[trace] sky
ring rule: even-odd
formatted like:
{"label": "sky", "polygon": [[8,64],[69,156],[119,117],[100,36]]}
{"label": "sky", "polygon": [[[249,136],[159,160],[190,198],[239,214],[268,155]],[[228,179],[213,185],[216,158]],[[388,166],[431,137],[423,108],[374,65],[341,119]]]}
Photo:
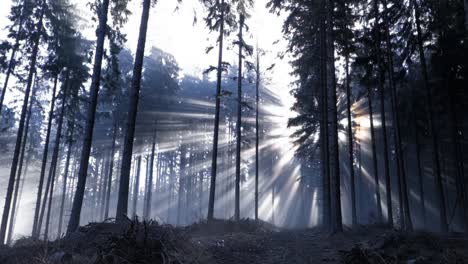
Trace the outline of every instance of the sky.
{"label": "sky", "polygon": [[[207,31],[203,19],[205,11],[198,0],[183,1],[176,12],[177,1],[171,0],[159,0],[151,10],[147,36],[146,51],[150,50],[153,45],[173,55],[176,59],[184,74],[199,76],[211,65],[216,65],[217,59],[217,49],[213,49],[209,54],[204,53],[206,48],[215,44],[217,33]],[[247,35],[248,43],[254,46],[258,43],[259,48],[265,51],[265,55],[261,59],[261,64],[264,69],[274,63],[276,65],[272,72],[268,72],[269,89],[277,93],[279,97],[283,99],[285,104],[290,105],[294,102],[290,94],[290,84],[293,79],[290,75],[291,69],[288,56],[281,60],[276,55],[286,49],[286,44],[281,31],[284,18],[268,12],[266,6],[267,0],[256,0],[254,8],[251,12],[251,17],[246,21],[250,29]],[[131,0],[129,8],[132,13],[123,30],[128,39],[126,46],[134,53],[136,49],[140,19],[142,1]],[[92,14],[86,4],[90,1],[78,0],[70,0],[78,9],[83,20],[80,25],[81,31],[85,37],[95,41],[95,23],[91,21]],[[11,0],[2,0],[2,7],[0,11],[0,39],[5,39],[6,33],[4,29],[9,23],[7,17],[11,4]],[[237,53],[233,48],[233,38],[237,34],[233,34],[226,44],[224,54],[224,59],[234,65],[237,60]],[[194,24],[194,17],[196,13],[198,23]],[[12,98],[7,98],[8,103]]]}
{"label": "sky", "polygon": [[[147,36],[146,51],[155,46],[173,55],[181,68],[182,74],[193,75],[201,77],[201,73],[211,65],[215,65],[217,61],[217,49],[213,49],[211,53],[207,55],[204,50],[208,47],[214,45],[218,33],[214,32],[210,33],[205,27],[203,19],[205,13],[199,1],[193,0],[184,1],[176,12],[176,0],[159,0],[151,10]],[[289,109],[294,100],[290,93],[290,84],[293,79],[290,75],[291,70],[288,57],[280,60],[276,55],[287,48],[281,31],[284,18],[268,12],[265,7],[267,0],[257,0],[251,17],[246,21],[250,29],[247,35],[249,45],[258,46],[266,53],[261,59],[261,63],[263,70],[275,62],[275,69],[263,76],[269,79],[267,88],[276,93],[283,102],[283,106],[275,106],[270,109],[278,118],[279,128],[277,133],[286,134],[290,133],[286,127],[288,118],[293,114]],[[141,10],[141,0],[132,0],[130,4],[131,15],[123,30],[128,40],[126,46],[134,53],[136,49]],[[91,40],[95,41],[95,24],[91,20],[92,14],[86,6],[87,1],[81,0],[70,0],[76,5],[83,20],[80,26],[82,34]],[[9,22],[7,18],[11,4],[11,0],[1,0],[2,4],[0,11],[0,41],[6,38],[5,28]],[[235,66],[237,59],[237,54],[233,48],[232,38],[226,41],[225,56],[224,60]],[[30,227],[29,221],[18,221],[16,230],[23,234],[28,234]],[[6,104],[12,104],[19,93],[7,93]],[[21,210],[18,219],[31,219],[30,210]],[[32,205],[34,197],[27,196],[24,202]],[[199,23],[193,24],[195,13]],[[4,76],[0,74],[0,83],[3,83]],[[0,193],[3,198],[5,190],[1,189]],[[236,36],[235,32],[232,37]]]}

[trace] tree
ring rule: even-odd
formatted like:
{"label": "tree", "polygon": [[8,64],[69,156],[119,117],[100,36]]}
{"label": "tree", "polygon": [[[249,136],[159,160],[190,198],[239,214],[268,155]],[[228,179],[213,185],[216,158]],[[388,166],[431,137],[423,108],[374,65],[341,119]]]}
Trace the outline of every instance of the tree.
{"label": "tree", "polygon": [[329,0],[327,7],[327,13],[326,17],[327,21],[327,67],[330,73],[328,77],[330,80],[329,86],[330,94],[330,105],[331,115],[330,130],[331,142],[330,147],[332,159],[330,168],[333,173],[331,178],[333,182],[332,188],[334,196],[333,205],[334,212],[332,221],[332,232],[342,232],[341,196],[340,175],[339,147],[338,140],[338,126],[337,95],[336,87],[335,66],[335,46],[334,31],[333,27],[334,23],[333,18],[334,0]]}
{"label": "tree", "polygon": [[[23,176],[23,166],[26,148],[30,126],[30,122],[32,114],[33,107],[36,102],[33,100],[31,100],[28,110],[22,144],[20,160],[19,165],[15,187],[13,197],[12,209],[9,221],[7,240],[7,244],[11,244],[12,237],[13,235],[16,218],[17,208],[19,203],[18,198],[20,190],[20,186],[24,180],[25,175],[27,172],[26,168]],[[36,80],[32,89],[32,98],[34,99],[36,97],[37,87]],[[30,157],[30,153],[28,159],[28,161]]]}
{"label": "tree", "polygon": [[239,23],[239,51],[238,74],[238,78],[237,76],[238,84],[237,111],[236,134],[236,167],[235,190],[235,210],[234,217],[237,222],[240,218],[240,176],[241,154],[241,144],[242,136],[241,132],[242,114],[242,57],[242,53],[243,41],[242,32],[244,25],[244,20],[245,18],[243,14],[240,14]]}
{"label": "tree", "polygon": [[135,129],[141,83],[142,72],[147,30],[151,0],[143,0],[143,10],[141,19],[139,35],[133,71],[132,82],[129,101],[129,110],[127,119],[126,132],[124,140],[124,147],[122,157],[121,171],[119,187],[119,192],[116,217],[119,220],[123,220],[127,212],[129,182],[131,162]]}
{"label": "tree", "polygon": [[[388,146],[387,133],[386,126],[387,128],[386,120],[385,97],[385,93],[384,89],[385,85],[385,70],[383,67],[382,59],[381,38],[380,14],[379,9],[379,2],[376,0],[373,1],[374,7],[374,16],[375,20],[374,27],[376,43],[375,46],[375,54],[377,66],[378,78],[378,89],[380,97],[380,109],[381,121],[383,144],[384,175],[385,179],[386,191],[386,201],[388,216],[388,223],[392,228],[393,224],[393,216],[392,207],[391,188],[390,184],[391,182],[389,168]],[[380,203],[380,200],[377,201]]]}
{"label": "tree", "polygon": [[445,199],[442,174],[440,166],[439,149],[437,135],[437,131],[434,122],[434,111],[433,106],[434,104],[432,96],[431,88],[429,85],[429,78],[424,51],[422,33],[419,18],[419,9],[416,0],[412,0],[415,11],[415,15],[417,34],[417,42],[418,48],[424,87],[426,92],[425,95],[425,99],[427,110],[427,121],[428,121],[431,134],[431,139],[433,159],[433,172],[437,183],[436,185],[439,198],[439,208],[440,228],[442,232],[448,232],[447,214],[446,212]]}
{"label": "tree", "polygon": [[156,122],[155,123],[151,148],[151,153],[149,165],[149,170],[148,174],[149,176],[147,182],[145,199],[144,210],[143,218],[148,220],[151,216],[151,204],[152,200],[153,182],[153,175],[154,163],[156,144],[156,135],[157,131]]}
{"label": "tree", "polygon": [[39,17],[39,20],[37,24],[37,31],[34,35],[33,44],[33,49],[32,51],[28,77],[24,96],[23,103],[15,147],[10,173],[7,190],[7,194],[5,200],[5,205],[3,211],[2,220],[0,228],[0,244],[5,243],[5,239],[7,224],[9,217],[11,206],[14,184],[16,175],[24,129],[25,121],[31,89],[33,77],[34,76],[40,39],[42,34],[42,25],[45,9],[45,0],[43,0],[41,6],[42,6]]}
{"label": "tree", "polygon": [[[219,132],[221,89],[221,82],[223,67],[223,45],[225,30],[225,14],[227,7],[225,0],[217,0],[215,5],[212,6],[209,15],[206,20],[210,30],[219,30],[219,36],[218,40],[219,50],[218,55],[217,76],[215,112],[214,128],[211,172],[210,187],[207,220],[214,220],[214,215],[215,193],[216,187],[217,165],[218,143]],[[215,23],[211,21],[215,19]],[[209,1],[205,1],[206,4]]]}
{"label": "tree", "polygon": [[12,7],[12,14],[9,18],[13,20],[18,20],[18,27],[15,32],[14,30],[11,30],[10,35],[14,35],[15,42],[14,42],[10,56],[2,91],[0,97],[0,114],[1,114],[6,93],[10,77],[13,72],[16,63],[15,58],[16,58],[16,54],[20,46],[20,41],[24,36],[23,30],[25,17],[26,18],[31,15],[32,11],[32,3],[27,0],[24,0],[17,5]]}
{"label": "tree", "polygon": [[257,49],[256,72],[256,106],[255,127],[256,125],[255,132],[256,130],[255,139],[256,139],[255,144],[255,220],[259,220],[258,216],[259,194],[258,189],[259,181],[259,126],[259,97],[260,79],[261,81],[260,72],[260,59],[258,46],[257,45]]}
{"label": "tree", "polygon": [[97,32],[97,38],[95,59],[93,69],[92,79],[90,91],[90,98],[88,110],[86,118],[86,125],[84,133],[83,144],[80,161],[80,166],[78,176],[78,181],[69,222],[67,230],[67,233],[74,232],[79,226],[81,210],[85,188],[88,167],[92,141],[96,110],[101,74],[101,67],[103,55],[105,35],[110,0],[103,0],[101,4],[98,8],[98,13],[99,23]]}

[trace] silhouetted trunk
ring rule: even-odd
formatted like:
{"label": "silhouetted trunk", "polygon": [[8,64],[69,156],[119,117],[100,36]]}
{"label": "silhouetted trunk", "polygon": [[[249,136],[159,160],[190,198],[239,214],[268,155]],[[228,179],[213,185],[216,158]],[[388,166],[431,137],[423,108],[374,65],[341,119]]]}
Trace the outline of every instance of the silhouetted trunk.
{"label": "silhouetted trunk", "polygon": [[398,192],[399,206],[401,226],[411,232],[413,228],[409,206],[407,183],[403,153],[401,138],[399,115],[398,108],[398,100],[395,82],[393,56],[392,46],[390,38],[388,11],[386,10],[387,4],[386,0],[382,0],[384,9],[383,13],[386,47],[387,45],[387,55],[389,63],[388,67],[389,77],[389,82],[391,90],[392,122],[394,127],[394,131],[393,135],[395,148],[395,155],[397,162],[397,168],[396,168],[398,184]]}
{"label": "silhouetted trunk", "polygon": [[322,174],[323,180],[323,187],[324,203],[323,207],[324,221],[323,221],[325,225],[330,226],[332,217],[331,214],[331,203],[330,168],[329,145],[328,113],[329,109],[328,110],[327,75],[327,45],[326,20],[326,0],[321,0],[321,17],[320,30],[321,34],[320,43],[321,54],[320,59],[320,70],[321,76],[320,80],[321,88],[321,101],[322,105],[321,110],[322,114],[321,127],[320,131],[321,133]]}
{"label": "silhouetted trunk", "polygon": [[176,221],[177,225],[181,225],[182,206],[184,193],[186,191],[185,187],[186,181],[186,169],[185,171],[186,163],[186,146],[185,146],[183,141],[182,140],[181,147],[180,161],[179,176],[179,181],[178,198],[177,219]]}
{"label": "silhouetted trunk", "polygon": [[15,38],[15,43],[12,50],[9,61],[7,70],[5,74],[5,79],[2,91],[0,97],[0,118],[1,116],[1,112],[2,112],[5,95],[8,88],[9,79],[14,67],[15,63],[15,59],[16,53],[19,49],[19,45],[20,37],[22,33],[22,28],[24,17],[24,16],[23,12],[25,7],[24,8],[25,3],[23,1],[23,4],[18,25],[18,29]]}
{"label": "silhouetted trunk", "polygon": [[439,199],[439,208],[440,228],[442,232],[448,232],[447,213],[446,214],[445,196],[444,192],[443,181],[440,164],[439,151],[436,127],[434,121],[434,108],[432,94],[429,84],[429,80],[423,43],[422,35],[422,31],[420,23],[420,11],[417,2],[413,0],[417,33],[417,45],[418,47],[424,86],[426,92],[425,97],[427,108],[428,120],[431,137],[431,141],[433,158],[433,171],[436,182],[436,188]]}
{"label": "silhouetted trunk", "polygon": [[134,218],[137,216],[137,210],[139,191],[139,182],[141,166],[141,156],[138,156],[137,159],[136,169],[134,177],[133,192],[133,200],[132,198],[133,205],[132,207],[133,213],[131,214],[133,219]]}
{"label": "silhouetted trunk", "polygon": [[[14,231],[15,219],[17,207],[20,186],[24,179],[22,179],[23,173],[23,166],[26,146],[28,138],[29,128],[33,105],[36,94],[37,86],[35,82],[33,89],[33,94],[32,99],[29,105],[27,117],[25,127],[25,131],[23,137],[18,171],[14,189],[12,208],[12,211],[10,217],[8,228],[7,240],[7,244],[10,245]],[[30,155],[28,154],[28,160]]]}
{"label": "silhouetted trunk", "polygon": [[89,163],[89,158],[91,149],[95,119],[96,109],[101,76],[101,68],[103,55],[104,43],[106,32],[108,14],[109,4],[109,0],[103,0],[100,6],[99,15],[99,24],[97,32],[97,37],[95,59],[93,69],[92,80],[90,90],[89,105],[86,119],[86,123],[83,135],[84,135],[83,144],[80,160],[80,166],[78,174],[78,180],[71,213],[67,231],[69,233],[76,231],[79,225],[82,206],[85,189],[87,174]]}
{"label": "silhouetted trunk", "polygon": [[53,115],[55,107],[57,80],[58,82],[58,75],[55,75],[53,90],[52,94],[51,105],[49,112],[48,123],[47,128],[44,148],[43,152],[41,168],[39,179],[38,193],[37,193],[35,213],[34,218],[32,234],[33,238],[38,238],[40,234],[37,232],[38,228],[38,224],[40,211],[42,202],[42,192],[45,175],[47,163],[50,138],[51,128],[53,120]]}
{"label": "silhouetted trunk", "polygon": [[382,61],[381,38],[380,17],[378,0],[374,0],[373,3],[374,3],[375,21],[374,29],[375,31],[375,54],[377,67],[378,79],[378,88],[380,96],[380,107],[381,121],[382,135],[383,145],[384,173],[386,192],[386,199],[388,222],[389,226],[393,228],[393,217],[391,191],[391,184],[389,168],[388,145],[386,124],[385,101],[385,90],[384,92],[385,84],[385,74]]}
{"label": "silhouetted trunk", "polygon": [[260,76],[260,61],[258,47],[257,48],[257,53],[256,76],[256,115],[255,119],[256,131],[255,138],[256,136],[255,149],[255,220],[258,220],[258,216],[259,194],[258,189],[259,179],[259,98]]}
{"label": "silhouetted trunk", "polygon": [[[212,158],[211,175],[209,197],[208,209],[207,220],[213,220],[214,216],[215,193],[216,187],[217,165],[218,144],[220,107],[222,75],[223,68],[222,67],[223,50],[224,30],[224,23],[225,7],[224,0],[221,0],[221,8],[220,19],[219,26],[220,24],[219,47],[218,61],[217,72],[217,81],[215,110],[214,131],[213,141]],[[219,3],[219,0],[216,1]]]}
{"label": "silhouetted trunk", "polygon": [[153,171],[155,154],[156,142],[156,135],[157,131],[155,125],[152,143],[151,154],[149,165],[149,171],[148,175],[149,175],[146,188],[146,195],[143,218],[147,220],[150,219],[151,215],[152,193],[153,189]]}
{"label": "silhouetted trunk", "polygon": [[421,149],[419,135],[418,130],[416,126],[416,120],[413,120],[414,124],[415,141],[416,149],[417,170],[418,172],[419,194],[420,199],[421,213],[423,220],[423,226],[426,227],[426,213],[425,202],[424,187],[424,183],[423,172],[421,162]]}
{"label": "silhouetted trunk", "polygon": [[175,177],[174,173],[175,161],[174,162],[175,157],[174,153],[171,153],[169,157],[169,175],[168,194],[168,198],[167,217],[167,222],[170,223],[171,219],[172,210],[172,205],[174,185],[174,177]]}
{"label": "silhouetted trunk", "polygon": [[123,220],[127,213],[128,201],[128,195],[130,171],[134,137],[136,120],[138,108],[139,96],[141,86],[141,82],[147,31],[150,7],[151,5],[151,0],[143,0],[143,8],[140,26],[138,42],[133,71],[132,86],[130,91],[129,106],[125,136],[124,141],[124,147],[122,159],[121,172],[119,187],[119,192],[116,217],[117,220]]}
{"label": "silhouetted trunk", "polygon": [[242,32],[244,21],[244,17],[241,13],[239,24],[239,36],[238,43],[239,41],[238,70],[238,86],[237,111],[236,134],[236,166],[235,189],[235,209],[234,218],[237,222],[240,218],[240,175],[241,153],[241,144],[242,136],[241,134],[242,114],[242,55],[243,41],[242,36]]}
{"label": "silhouetted trunk", "polygon": [[464,4],[465,20],[465,33],[468,39],[468,0],[464,0]]}
{"label": "silhouetted trunk", "polygon": [[26,165],[24,171],[24,176],[21,180],[18,197],[15,210],[13,214],[13,211],[11,216],[13,220],[12,224],[9,228],[8,240],[8,244],[11,245],[12,243],[12,238],[13,236],[16,223],[16,219],[20,206],[22,195],[23,197],[24,183],[25,183],[28,170],[32,155],[29,154],[33,151],[33,145],[31,140],[30,142],[28,152],[28,156],[26,160]]}
{"label": "silhouetted trunk", "polygon": [[327,59],[328,69],[330,73],[328,77],[330,81],[330,111],[331,115],[330,124],[330,134],[331,138],[330,143],[330,152],[331,160],[330,164],[331,172],[333,171],[331,184],[333,195],[333,209],[334,211],[332,223],[332,232],[341,232],[342,230],[341,195],[339,151],[338,134],[338,123],[337,100],[336,88],[335,65],[335,59],[334,52],[335,54],[334,39],[333,18],[334,0],[329,0],[327,11]]}
{"label": "silhouetted trunk", "polygon": [[369,110],[370,129],[371,135],[371,139],[372,157],[374,177],[375,191],[376,204],[377,212],[377,221],[378,223],[382,223],[382,213],[380,193],[380,188],[378,172],[377,157],[376,149],[375,134],[374,124],[373,117],[372,94],[372,90],[369,85],[368,87],[367,85],[368,98]]}
{"label": "silhouetted trunk", "polygon": [[[60,116],[59,117],[54,149],[52,158],[51,163],[51,169],[53,166],[52,174],[48,176],[51,178],[51,182],[50,193],[49,197],[47,214],[45,226],[44,240],[47,241],[48,239],[48,234],[49,226],[53,195],[54,191],[55,178],[57,169],[57,164],[59,151],[60,147],[61,137],[62,130],[65,110],[67,97],[70,86],[69,79],[69,72],[67,72],[66,81],[64,87]],[[45,205],[47,204],[46,199],[44,199],[44,211],[45,209]],[[47,193],[46,191],[45,197],[47,197]],[[40,223],[39,225],[39,232],[40,230]]]}
{"label": "silhouetted trunk", "polygon": [[13,157],[7,189],[6,194],[5,201],[0,229],[0,245],[5,243],[7,225],[10,213],[13,191],[15,180],[19,159],[22,142],[22,136],[24,132],[24,128],[27,111],[33,78],[35,71],[38,52],[39,46],[40,38],[42,34],[42,23],[44,14],[45,6],[45,0],[42,3],[42,8],[39,21],[37,25],[37,33],[34,39],[34,41],[30,64],[29,71],[26,88],[24,94],[23,104],[20,117],[19,124]]}
{"label": "silhouetted trunk", "polygon": [[468,209],[466,206],[467,199],[466,195],[465,180],[463,160],[463,154],[460,146],[463,145],[460,143],[459,136],[463,134],[460,128],[458,127],[459,121],[457,114],[455,98],[456,98],[454,87],[449,87],[449,107],[450,123],[452,147],[453,153],[453,157],[455,161],[456,171],[456,175],[455,180],[457,192],[457,200],[459,200],[462,213],[462,226],[465,231],[468,231]]}
{"label": "silhouetted trunk", "polygon": [[116,143],[117,126],[118,125],[114,124],[112,142],[111,153],[110,157],[109,172],[107,186],[107,190],[105,200],[105,206],[104,219],[108,219],[109,215],[110,199],[112,183],[112,179],[114,166],[114,159]]}
{"label": "silhouetted trunk", "polygon": [[73,144],[74,130],[75,126],[73,121],[68,128],[70,132],[69,133],[68,145],[66,161],[64,170],[63,183],[62,194],[60,208],[59,216],[58,231],[57,239],[59,239],[62,234],[63,217],[65,204],[66,191],[68,178],[70,161],[71,157],[72,148]]}
{"label": "silhouetted trunk", "polygon": [[351,89],[349,71],[349,54],[347,54],[345,60],[346,89],[347,113],[347,117],[348,125],[347,129],[348,139],[348,145],[349,165],[350,179],[351,199],[351,203],[352,209],[351,207],[352,217],[352,225],[354,228],[357,224],[356,201],[355,177],[354,168],[354,161],[353,138],[352,124],[351,101]]}
{"label": "silhouetted trunk", "polygon": [[101,184],[99,196],[99,217],[100,221],[103,221],[104,219],[105,204],[107,191],[108,181],[109,180],[108,175],[110,155],[107,150],[106,152],[105,150],[105,155],[101,171]]}

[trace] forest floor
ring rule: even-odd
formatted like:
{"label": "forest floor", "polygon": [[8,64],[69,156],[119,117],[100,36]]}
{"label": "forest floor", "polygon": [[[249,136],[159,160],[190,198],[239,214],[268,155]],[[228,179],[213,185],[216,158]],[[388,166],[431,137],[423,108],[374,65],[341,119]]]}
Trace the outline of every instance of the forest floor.
{"label": "forest floor", "polygon": [[209,264],[260,263],[264,264],[283,263],[339,263],[362,264],[407,263],[468,263],[468,239],[465,235],[452,233],[444,235],[419,232],[409,234],[374,226],[370,227],[362,227],[337,234],[331,234],[319,228],[302,230],[281,230],[265,223],[257,223],[251,220],[243,220],[239,222],[217,220],[209,224],[204,222],[185,227],[176,228],[168,225],[160,225],[154,222],[144,223],[133,221],[123,224],[117,224],[110,222],[91,224],[81,228],[76,232],[56,241],[47,243],[27,238],[18,240],[13,247],[0,247],[0,263],[7,264],[83,263],[102,264],[133,263],[144,264],[148,263],[179,264],[192,263]]}

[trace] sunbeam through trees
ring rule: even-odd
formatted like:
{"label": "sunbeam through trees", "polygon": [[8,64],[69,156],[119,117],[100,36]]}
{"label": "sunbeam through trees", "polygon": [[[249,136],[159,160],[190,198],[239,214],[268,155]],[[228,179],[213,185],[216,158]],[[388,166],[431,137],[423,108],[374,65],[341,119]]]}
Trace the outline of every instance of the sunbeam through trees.
{"label": "sunbeam through trees", "polygon": [[4,198],[0,228],[0,263],[468,263],[468,192],[467,185],[468,143],[465,133],[468,123],[468,0],[176,0],[4,0],[0,18],[0,195]]}

